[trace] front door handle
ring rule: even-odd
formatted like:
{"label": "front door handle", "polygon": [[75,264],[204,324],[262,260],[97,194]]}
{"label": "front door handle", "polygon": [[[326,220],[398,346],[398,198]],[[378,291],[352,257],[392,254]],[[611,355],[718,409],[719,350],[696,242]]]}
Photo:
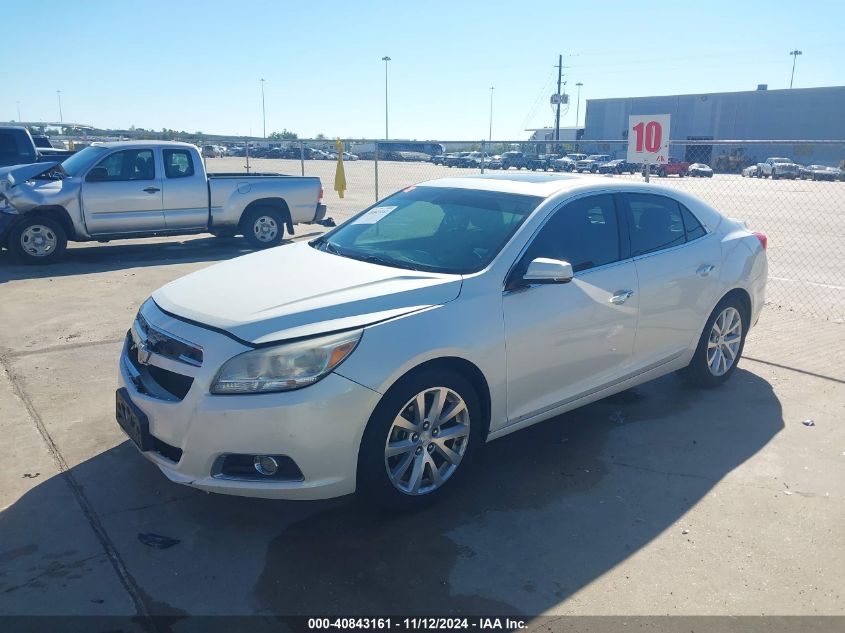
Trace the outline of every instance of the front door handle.
{"label": "front door handle", "polygon": [[623,304],[629,298],[634,295],[634,291],[630,290],[619,290],[611,297],[610,302],[614,304],[619,305]]}
{"label": "front door handle", "polygon": [[706,277],[715,269],[715,265],[711,264],[706,264],[699,266],[696,272],[700,277]]}
{"label": "front door handle", "polygon": [[155,187],[148,187],[143,190],[144,191],[151,194],[154,193],[156,193],[160,191],[160,189]]}

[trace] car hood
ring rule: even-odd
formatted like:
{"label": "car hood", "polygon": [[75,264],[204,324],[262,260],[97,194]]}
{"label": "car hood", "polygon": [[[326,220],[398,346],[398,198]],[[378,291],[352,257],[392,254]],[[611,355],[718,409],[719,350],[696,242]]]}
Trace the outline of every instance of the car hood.
{"label": "car hood", "polygon": [[318,250],[303,242],[274,248],[234,259],[196,272],[169,283],[153,293],[153,299],[160,308],[178,317],[228,332],[240,339],[256,345],[363,326],[446,303],[460,295],[462,276],[412,271],[354,260]]}
{"label": "car hood", "polygon": [[4,189],[11,188],[20,183],[36,177],[48,172],[54,168],[60,162],[41,162],[32,164],[14,165],[0,168],[0,192]]}

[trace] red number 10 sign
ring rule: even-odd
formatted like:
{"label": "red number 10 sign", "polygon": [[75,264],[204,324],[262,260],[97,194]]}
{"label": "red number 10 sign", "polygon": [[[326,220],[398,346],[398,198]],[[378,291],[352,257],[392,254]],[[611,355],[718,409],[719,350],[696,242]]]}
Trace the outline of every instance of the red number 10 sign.
{"label": "red number 10 sign", "polygon": [[670,124],[670,115],[629,115],[628,134],[628,147],[627,158],[628,162],[637,163],[662,164],[668,162],[669,151],[668,147]]}

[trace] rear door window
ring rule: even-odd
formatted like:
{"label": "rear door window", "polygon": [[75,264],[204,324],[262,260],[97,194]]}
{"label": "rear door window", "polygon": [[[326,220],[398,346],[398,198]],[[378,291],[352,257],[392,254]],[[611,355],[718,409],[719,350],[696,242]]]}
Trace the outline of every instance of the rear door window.
{"label": "rear door window", "polygon": [[682,245],[687,241],[684,223],[682,217],[680,206],[675,200],[660,195],[630,193],[626,195],[628,206],[627,219],[630,236],[632,257]]}
{"label": "rear door window", "polygon": [[163,153],[165,177],[172,179],[193,176],[195,172],[191,155],[188,150],[164,150]]}

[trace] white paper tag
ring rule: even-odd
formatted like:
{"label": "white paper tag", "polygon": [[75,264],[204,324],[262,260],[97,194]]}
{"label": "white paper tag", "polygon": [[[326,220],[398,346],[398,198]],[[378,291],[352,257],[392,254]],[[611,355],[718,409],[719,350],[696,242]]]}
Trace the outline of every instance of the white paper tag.
{"label": "white paper tag", "polygon": [[373,224],[377,222],[397,208],[397,206],[380,206],[372,209],[354,221],[353,224]]}

